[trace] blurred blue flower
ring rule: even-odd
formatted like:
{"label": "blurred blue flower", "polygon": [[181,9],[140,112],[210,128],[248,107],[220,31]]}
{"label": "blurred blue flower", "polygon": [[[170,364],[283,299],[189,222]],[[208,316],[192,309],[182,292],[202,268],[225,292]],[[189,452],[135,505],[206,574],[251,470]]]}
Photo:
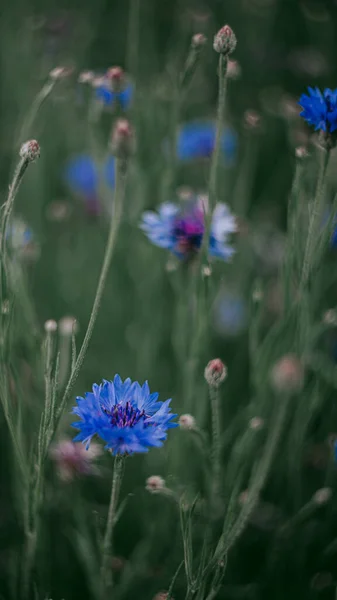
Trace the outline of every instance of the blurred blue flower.
{"label": "blurred blue flower", "polygon": [[[214,122],[210,121],[201,122],[195,121],[183,125],[179,132],[177,143],[177,155],[180,160],[191,160],[211,157],[214,149],[216,133],[216,126]],[[221,149],[224,157],[227,164],[232,164],[235,162],[238,144],[237,135],[231,128],[227,127],[224,131],[221,142]]]}
{"label": "blurred blue flower", "polygon": [[129,82],[127,82],[126,87],[118,91],[113,91],[107,81],[107,83],[101,86],[96,89],[96,97],[107,107],[111,107],[115,104],[118,103],[123,110],[127,110],[130,106],[133,94],[133,85]]}
{"label": "blurred blue flower", "polygon": [[81,431],[73,440],[85,442],[88,449],[93,436],[98,435],[106,442],[105,448],[111,450],[113,454],[127,454],[147,452],[150,447],[161,447],[167,436],[167,429],[179,426],[171,421],[176,415],[171,413],[169,405],[171,401],[158,402],[158,393],[150,393],[147,381],[142,386],[137,382],[133,382],[128,378],[123,382],[119,375],[115,375],[114,380],[110,381],[103,380],[101,385],[94,384],[92,392],[86,393],[84,398],[77,397],[77,407],[74,407],[72,412],[82,419],[71,425]]}
{"label": "blurred blue flower", "polygon": [[337,90],[326,89],[322,92],[317,87],[315,88],[308,87],[309,95],[302,94],[298,104],[304,109],[300,114],[309,124],[314,126],[316,130],[321,130],[328,133],[334,132],[337,128]]}
{"label": "blurred blue flower", "polygon": [[[158,246],[169,250],[179,258],[188,258],[200,250],[205,229],[204,206],[204,199],[200,197],[195,197],[180,206],[172,203],[165,203],[160,206],[158,213],[149,210],[143,214],[142,221],[140,226],[152,243]],[[228,235],[237,231],[237,225],[235,217],[231,214],[228,207],[224,204],[217,204],[212,217],[209,247],[209,255],[229,262],[235,251],[228,243]]]}
{"label": "blurred blue flower", "polygon": [[78,155],[68,161],[63,172],[63,176],[66,183],[72,191],[86,201],[86,205],[89,211],[95,213],[100,212],[99,193],[99,186],[100,180],[111,189],[114,189],[115,179],[115,163],[114,158],[110,155],[102,166],[96,164],[92,158],[88,155]]}

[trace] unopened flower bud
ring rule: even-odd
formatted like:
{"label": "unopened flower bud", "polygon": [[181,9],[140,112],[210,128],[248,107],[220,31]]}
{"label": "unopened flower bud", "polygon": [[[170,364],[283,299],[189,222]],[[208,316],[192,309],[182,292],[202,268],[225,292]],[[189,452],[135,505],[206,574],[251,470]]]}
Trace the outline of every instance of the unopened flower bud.
{"label": "unopened flower bud", "polygon": [[245,126],[249,129],[256,129],[259,127],[261,119],[259,114],[254,110],[250,109],[244,112],[244,122]]}
{"label": "unopened flower bud", "polygon": [[21,145],[20,154],[21,158],[30,162],[32,162],[36,160],[36,159],[40,157],[40,148],[39,143],[35,140],[30,140]]}
{"label": "unopened flower bud", "polygon": [[165,488],[165,481],[162,477],[153,475],[146,479],[146,488],[149,492],[154,493],[158,493],[162,492]]}
{"label": "unopened flower bud", "polygon": [[308,157],[309,155],[309,153],[306,147],[304,146],[300,146],[295,149],[295,156],[300,159],[303,159]]}
{"label": "unopened flower bud", "polygon": [[59,320],[59,331],[61,336],[68,337],[72,336],[73,333],[77,333],[78,329],[78,327],[77,322],[75,318],[71,316],[66,316]]}
{"label": "unopened flower bud", "polygon": [[185,414],[180,416],[179,420],[179,424],[182,430],[190,430],[194,429],[196,424],[195,419],[192,415],[188,414]]}
{"label": "unopened flower bud", "polygon": [[78,82],[84,84],[88,83],[92,83],[93,79],[94,79],[95,75],[93,71],[84,71],[80,73],[78,77]]}
{"label": "unopened flower bud", "polygon": [[214,38],[213,47],[215,51],[221,54],[227,55],[231,54],[234,50],[237,44],[237,39],[233,31],[230,26],[226,25],[220,29]]}
{"label": "unopened flower bud", "polygon": [[249,425],[250,429],[257,431],[263,428],[264,426],[264,421],[262,418],[258,417],[254,417],[249,421]]}
{"label": "unopened flower bud", "polygon": [[109,68],[107,72],[106,73],[106,77],[109,82],[111,86],[112,91],[116,92],[120,91],[123,87],[125,82],[125,74],[122,68],[118,66],[114,66],[114,67]]}
{"label": "unopened flower bud", "polygon": [[303,366],[299,359],[295,355],[289,354],[281,358],[274,366],[271,372],[271,383],[275,391],[279,393],[299,393],[303,387],[304,381],[304,371]]}
{"label": "unopened flower bud", "polygon": [[211,276],[212,272],[212,270],[210,266],[208,265],[204,265],[202,268],[202,275],[204,278],[209,277]]}
{"label": "unopened flower bud", "polygon": [[128,120],[124,119],[118,119],[113,130],[111,142],[111,149],[114,154],[120,158],[126,159],[133,153],[134,149],[134,136],[132,128]]}
{"label": "unopened flower bud", "polygon": [[191,45],[193,46],[192,47],[197,49],[201,48],[206,44],[207,40],[207,39],[205,35],[201,33],[198,33],[193,35]]}
{"label": "unopened flower bud", "polygon": [[166,591],[159,591],[153,598],[153,600],[167,600],[168,596],[168,592]]}
{"label": "unopened flower bud", "polygon": [[326,487],[320,489],[315,492],[312,498],[312,501],[316,504],[320,506],[322,506],[326,504],[330,500],[332,495],[332,491],[330,487]]}
{"label": "unopened flower bud", "polygon": [[227,375],[227,369],[223,362],[219,359],[212,359],[208,364],[205,369],[204,374],[206,380],[208,384],[212,387],[219,387],[225,379]]}
{"label": "unopened flower bud", "polygon": [[239,78],[241,74],[241,68],[239,63],[235,60],[228,60],[227,67],[227,77],[231,79],[235,80]]}
{"label": "unopened flower bud", "polygon": [[57,67],[53,69],[49,72],[49,77],[55,81],[58,80],[62,79],[68,76],[72,73],[73,69],[65,67]]}
{"label": "unopened flower bud", "polygon": [[47,320],[44,325],[44,328],[47,333],[52,333],[56,331],[57,329],[57,324],[55,320],[49,319],[51,320]]}

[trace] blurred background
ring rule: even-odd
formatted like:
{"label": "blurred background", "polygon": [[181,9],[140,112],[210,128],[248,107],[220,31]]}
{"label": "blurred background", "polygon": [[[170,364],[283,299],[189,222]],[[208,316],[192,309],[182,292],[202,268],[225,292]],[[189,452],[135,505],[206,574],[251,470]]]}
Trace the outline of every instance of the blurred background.
{"label": "blurred background", "polygon": [[[186,268],[169,262],[166,251],[152,246],[139,228],[142,211],[156,208],[164,200],[179,201],[189,189],[206,194],[210,167],[207,152],[193,151],[193,147],[181,153],[167,197],[167,144],[172,132],[173,83],[184,65],[193,33],[203,33],[208,39],[181,107],[180,122],[195,129],[202,123],[212,123],[216,114],[218,56],[212,48],[213,36],[222,25],[229,22],[238,39],[229,82],[226,122],[227,139],[220,176],[221,198],[240,219],[235,245],[240,250],[231,264],[215,263],[209,286],[210,303],[196,363],[192,402],[188,409],[206,431],[210,420],[203,372],[206,362],[217,355],[226,363],[230,374],[222,402],[223,458],[226,493],[238,483],[234,458],[245,424],[269,403],[267,397],[258,402],[251,398],[249,331],[252,314],[252,294],[263,288],[263,329],[267,332],[283,311],[279,277],[284,252],[287,205],[294,169],[296,147],[306,147],[310,155],[303,185],[310,195],[316,177],[315,138],[299,117],[298,97],[309,85],[335,88],[337,7],[336,0],[179,0],[166,3],[153,0],[41,1],[12,0],[2,6],[1,31],[0,190],[2,203],[5,199],[24,133],[40,142],[42,158],[30,167],[15,202],[17,261],[18,308],[13,339],[12,402],[23,402],[28,443],[36,435],[41,397],[37,363],[46,319],[76,318],[80,345],[89,319],[106,242],[114,190],[108,176],[103,175],[103,191],[91,177],[92,161],[106,153],[114,119],[125,115],[135,127],[137,146],[135,157],[131,160],[123,220],[97,323],[74,395],[90,390],[93,383],[119,375],[150,383],[151,391],[159,391],[162,399],[173,397],[173,410],[180,414],[184,406],[184,371],[191,328],[180,320],[190,301],[186,294]],[[220,599],[334,598],[337,570],[336,509],[331,505],[307,521],[299,533],[275,545],[275,532],[279,523],[291,518],[317,489],[336,483],[329,439],[337,428],[333,386],[324,382],[324,401],[295,450],[296,429],[281,448],[260,510],[231,555]],[[129,500],[117,527],[114,566],[121,598],[151,598],[168,587],[182,556],[178,517],[166,498],[149,497],[144,488],[146,476],[160,474],[179,489],[188,488],[192,499],[202,484],[199,459],[192,439],[175,429],[165,448],[129,460],[121,495]],[[36,598],[94,598],[89,571],[93,564],[92,541],[105,518],[111,479],[111,458],[103,455],[99,460],[98,476],[61,482],[52,461],[48,464],[44,524],[39,547],[36,574]],[[0,417],[1,436],[0,589],[2,598],[15,598],[13,583],[22,546],[22,525],[14,500],[20,492],[5,421]],[[78,81],[82,71],[93,71],[97,77],[113,66],[122,66],[132,86],[131,102],[123,106],[103,101],[99,118],[90,121],[91,86]],[[24,128],[34,99],[48,80],[50,70],[60,66],[70,68],[69,75],[59,80],[28,128]],[[324,294],[319,314],[336,304],[335,251],[332,247],[323,269]],[[336,329],[332,327],[320,342],[320,350],[329,355],[333,369],[337,354]],[[336,157],[332,156],[328,176],[330,197],[336,192]],[[61,424],[58,438],[73,436],[68,415]],[[253,458],[248,458],[239,491],[244,491]],[[183,575],[177,579],[175,599],[184,597]],[[69,341],[59,328],[60,344],[67,350]],[[196,525],[196,548],[203,535]]]}

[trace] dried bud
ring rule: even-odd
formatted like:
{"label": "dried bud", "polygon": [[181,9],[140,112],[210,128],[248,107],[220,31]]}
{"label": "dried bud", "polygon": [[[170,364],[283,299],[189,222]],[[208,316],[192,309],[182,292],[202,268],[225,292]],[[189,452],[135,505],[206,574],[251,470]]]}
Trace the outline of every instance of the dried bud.
{"label": "dried bud", "polygon": [[56,331],[57,329],[57,324],[55,320],[49,319],[51,320],[47,320],[44,325],[44,328],[47,333],[52,333]]}
{"label": "dried bud", "polygon": [[260,125],[260,123],[261,119],[259,113],[251,109],[248,110],[244,112],[244,122],[245,126],[249,129],[257,129]]}
{"label": "dried bud", "polygon": [[258,417],[253,417],[249,422],[249,428],[253,430],[257,431],[263,428],[264,426],[264,421],[262,418]]}
{"label": "dried bud", "polygon": [[302,159],[307,158],[309,155],[309,153],[306,147],[302,146],[300,146],[295,149],[295,154],[297,158]]}
{"label": "dried bud", "polygon": [[215,51],[221,54],[228,55],[232,53],[236,47],[237,43],[236,37],[233,31],[230,26],[226,25],[220,29],[214,38],[213,47]]}
{"label": "dried bud", "polygon": [[180,428],[186,430],[190,430],[194,429],[196,424],[195,419],[192,415],[188,414],[185,414],[180,416],[179,421]]}
{"label": "dried bud", "polygon": [[295,355],[289,354],[281,358],[274,366],[271,372],[271,383],[275,391],[279,393],[296,393],[300,392],[304,384],[304,371],[303,366],[299,359]]}
{"label": "dried bud", "polygon": [[125,74],[122,68],[118,66],[114,66],[116,67],[111,67],[106,73],[106,77],[111,86],[112,91],[116,92],[120,91],[123,87],[125,83]]}
{"label": "dried bud", "polygon": [[78,82],[83,84],[90,83],[94,80],[95,75],[93,71],[84,71],[80,73],[78,77]]}
{"label": "dried bud", "polygon": [[326,487],[320,489],[315,492],[312,498],[312,501],[316,504],[320,506],[322,506],[326,504],[330,500],[332,495],[332,491],[330,487]]}
{"label": "dried bud", "polygon": [[204,374],[206,380],[208,384],[212,387],[219,387],[225,379],[227,375],[227,369],[223,362],[219,359],[212,359],[208,364],[205,369]]}
{"label": "dried bud", "polygon": [[197,49],[201,48],[206,44],[207,40],[206,36],[205,35],[201,33],[198,33],[193,35],[191,44],[193,48]]}
{"label": "dried bud", "polygon": [[22,159],[29,161],[27,162],[32,162],[36,160],[36,159],[40,157],[40,148],[39,143],[35,140],[29,140],[22,145],[20,151],[20,155]]}
{"label": "dried bud", "polygon": [[78,329],[78,327],[77,322],[75,318],[71,316],[66,316],[59,320],[59,331],[61,336],[68,337],[72,336],[73,333],[77,333]]}
{"label": "dried bud", "polygon": [[150,476],[146,481],[146,488],[149,492],[154,493],[158,493],[162,492],[165,488],[165,481],[162,477],[153,475],[155,476]]}
{"label": "dried bud", "polygon": [[70,75],[73,71],[73,69],[65,67],[57,67],[53,69],[49,72],[49,77],[55,81],[62,79]]}
{"label": "dried bud", "polygon": [[128,120],[124,119],[118,119],[113,130],[111,142],[111,150],[116,156],[120,158],[127,159],[134,151],[134,136],[132,128]]}

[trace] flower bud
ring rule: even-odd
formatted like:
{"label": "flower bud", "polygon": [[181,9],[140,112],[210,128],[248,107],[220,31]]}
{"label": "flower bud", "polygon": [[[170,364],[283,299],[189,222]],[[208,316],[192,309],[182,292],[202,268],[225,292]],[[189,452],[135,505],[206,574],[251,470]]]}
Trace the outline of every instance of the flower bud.
{"label": "flower bud", "polygon": [[55,320],[49,319],[51,320],[47,320],[44,325],[44,330],[45,328],[46,333],[54,333],[57,329],[57,324]]}
{"label": "flower bud", "polygon": [[206,380],[210,387],[219,387],[225,379],[227,375],[227,369],[223,362],[219,359],[212,359],[208,364],[205,369],[204,374]]}
{"label": "flower bud", "polygon": [[40,148],[39,143],[35,140],[30,140],[22,144],[20,151],[20,155],[22,159],[29,161],[27,162],[32,162],[36,160],[36,159],[40,157]]}
{"label": "flower bud", "polygon": [[110,84],[111,88],[113,92],[119,92],[123,87],[125,83],[125,74],[122,68],[118,66],[116,66],[108,69],[106,76],[107,79]]}
{"label": "flower bud", "polygon": [[337,326],[337,314],[336,310],[332,309],[330,309],[326,311],[323,316],[323,323],[327,325],[333,327]]}
{"label": "flower bud", "polygon": [[153,598],[153,600],[167,600],[168,596],[168,592],[166,591],[159,591]]}
{"label": "flower bud", "polygon": [[303,366],[299,359],[295,355],[289,354],[281,358],[273,367],[271,373],[271,384],[275,391],[279,393],[296,393],[300,392],[304,384],[304,371]]}
{"label": "flower bud", "polygon": [[78,328],[77,322],[75,318],[71,316],[66,316],[59,320],[59,331],[61,336],[68,337],[72,336],[73,332],[77,334]]}
{"label": "flower bud", "polygon": [[228,60],[227,67],[227,77],[231,79],[235,80],[239,78],[241,74],[241,68],[239,63],[235,60]]}
{"label": "flower bud", "polygon": [[312,501],[316,504],[320,506],[322,506],[326,504],[330,500],[332,495],[332,491],[330,487],[326,487],[320,489],[315,492],[312,498]]}
{"label": "flower bud", "polygon": [[56,81],[64,78],[68,76],[72,73],[73,69],[65,67],[56,67],[50,71],[49,76],[52,80]]}
{"label": "flower bud", "polygon": [[162,477],[153,475],[146,479],[146,489],[151,493],[158,493],[162,492],[165,488],[165,481]]}
{"label": "flower bud", "polygon": [[308,157],[309,155],[309,153],[306,147],[304,146],[300,146],[295,149],[295,154],[296,158],[303,159]]}
{"label": "flower bud", "polygon": [[197,49],[201,48],[206,44],[207,40],[206,36],[205,35],[201,33],[198,33],[193,35],[191,44],[193,48]]}
{"label": "flower bud", "polygon": [[93,71],[83,71],[79,74],[78,78],[78,82],[84,84],[88,83],[92,83],[93,79],[94,79],[95,75]]}
{"label": "flower bud", "polygon": [[111,150],[116,156],[120,158],[127,159],[134,151],[134,136],[132,128],[128,120],[124,119],[118,119],[113,130],[111,142]]}
{"label": "flower bud", "polygon": [[262,418],[258,417],[253,417],[249,422],[249,428],[253,430],[257,431],[263,428],[264,426],[264,421]]}
{"label": "flower bud", "polygon": [[247,129],[257,129],[260,125],[261,119],[259,113],[252,109],[250,109],[244,112],[244,123]]}
{"label": "flower bud", "polygon": [[190,430],[194,429],[196,424],[195,419],[192,415],[188,414],[185,414],[180,416],[179,421],[180,428],[184,430]]}
{"label": "flower bud", "polygon": [[226,25],[220,29],[214,38],[213,47],[215,51],[221,54],[227,55],[231,54],[234,50],[237,44],[237,39],[233,31],[230,26]]}

